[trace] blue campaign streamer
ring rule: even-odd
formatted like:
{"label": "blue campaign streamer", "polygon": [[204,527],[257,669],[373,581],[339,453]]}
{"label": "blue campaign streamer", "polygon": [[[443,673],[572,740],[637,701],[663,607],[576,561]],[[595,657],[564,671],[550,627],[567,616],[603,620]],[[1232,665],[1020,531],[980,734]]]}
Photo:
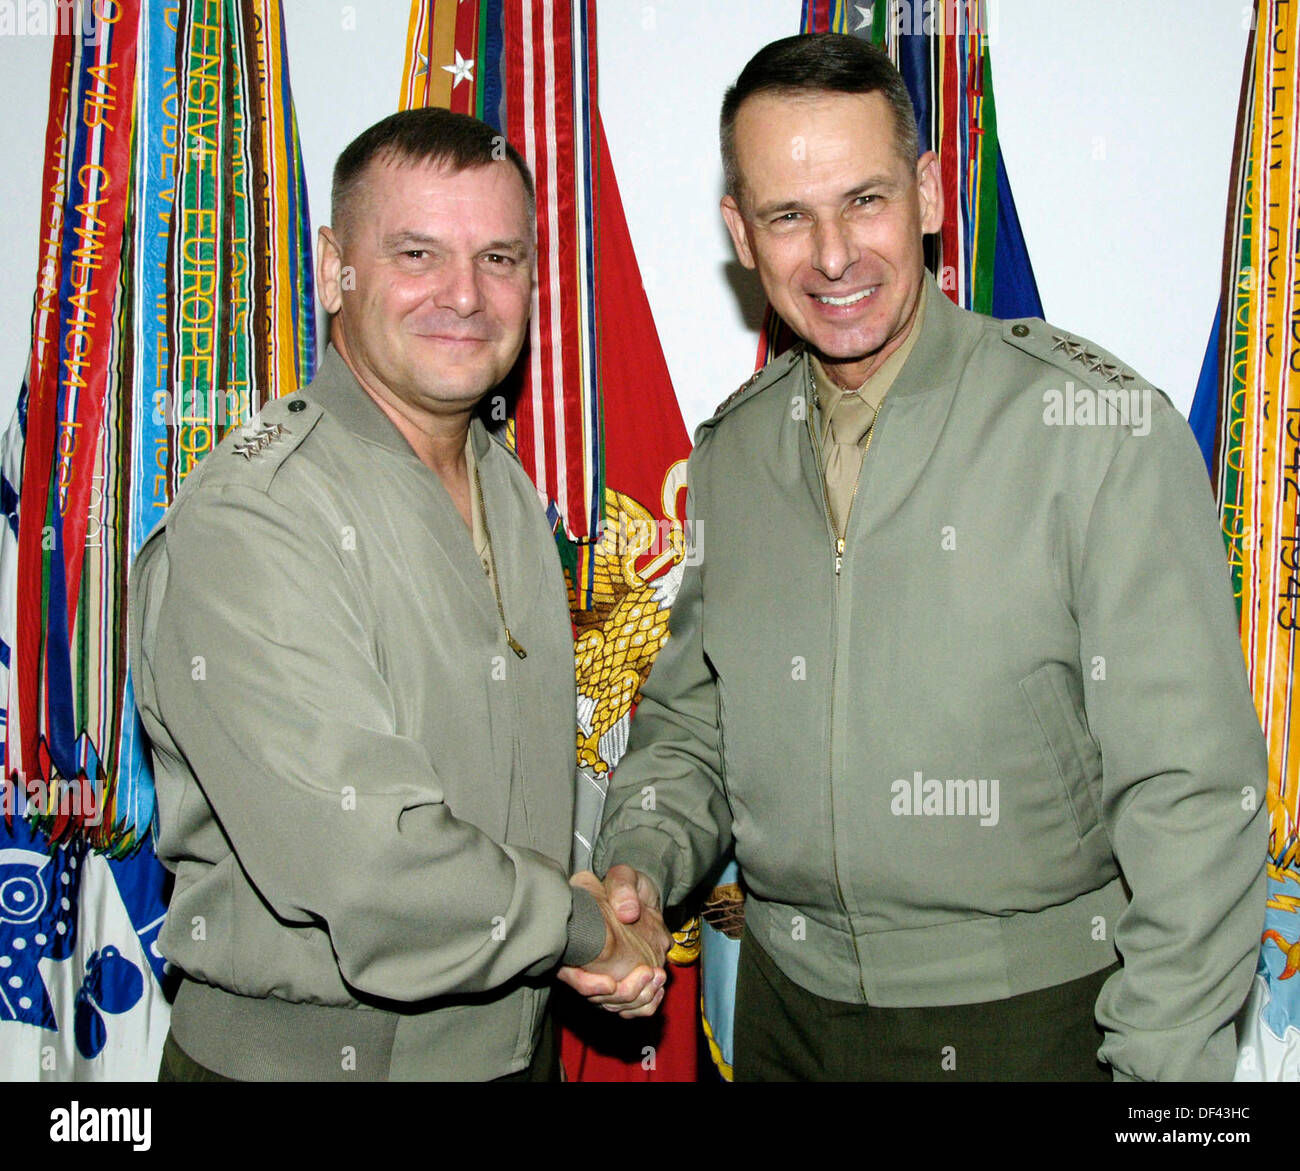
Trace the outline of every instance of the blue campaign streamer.
{"label": "blue campaign streamer", "polygon": [[63,777],[77,776],[70,645],[67,617],[67,603],[63,527],[57,506],[56,488],[50,490],[55,503],[50,515],[54,546],[50,552],[46,622],[47,626],[44,651],[45,669],[44,689],[48,715],[48,747],[54,766]]}
{"label": "blue campaign streamer", "polygon": [[[168,243],[179,164],[180,132],[180,98],[176,70],[176,30],[168,24],[165,0],[142,0],[137,56],[139,99],[135,113],[135,186],[130,213],[134,236],[133,298],[135,370],[128,514],[128,543],[124,552],[132,563],[148,535],[163,515],[154,498],[155,476],[161,472],[155,453],[167,451],[167,419],[173,415],[166,335]],[[117,824],[142,835],[154,817],[155,793],[149,753],[137,713],[132,680],[128,673],[123,697],[117,768]]]}
{"label": "blue campaign streamer", "polygon": [[1285,1038],[1296,1029],[1295,1021],[1300,1020],[1300,980],[1295,972],[1287,976],[1287,946],[1300,937],[1300,912],[1283,909],[1283,904],[1300,896],[1300,884],[1290,875],[1275,877],[1270,874],[1267,881],[1268,901],[1265,908],[1264,927],[1265,936],[1256,971],[1268,987],[1268,1001],[1260,1011],[1260,1018],[1276,1038]]}
{"label": "blue campaign streamer", "polygon": [[[134,346],[136,357],[135,401],[132,414],[133,428],[128,557],[133,560],[163,512],[153,504],[153,476],[157,471],[155,450],[166,450],[169,384],[166,327],[168,237],[179,161],[179,94],[176,75],[176,32],[167,25],[164,0],[142,0],[141,26],[138,44],[137,66],[141,97],[136,110],[135,172],[136,184],[132,206],[135,266],[133,274]],[[164,371],[160,386],[156,371]]]}
{"label": "blue campaign streamer", "polygon": [[484,6],[485,20],[482,34],[485,38],[484,67],[484,100],[483,120],[499,132],[504,132],[506,125],[504,78],[504,4],[489,2]]}
{"label": "blue campaign streamer", "polygon": [[1209,473],[1213,478],[1214,448],[1218,423],[1220,399],[1220,317],[1222,310],[1222,298],[1216,308],[1188,419]]}
{"label": "blue campaign streamer", "polygon": [[993,316],[999,318],[1044,317],[1043,308],[1006,170],[1002,151],[999,145],[997,165],[998,199],[998,216],[994,271]]}
{"label": "blue campaign streamer", "polygon": [[[741,942],[730,938],[701,919],[701,985],[702,1011],[722,1060],[729,1066],[734,1065],[734,1025],[735,989]],[[731,860],[717,880],[718,885],[739,882],[739,871],[736,862]]]}

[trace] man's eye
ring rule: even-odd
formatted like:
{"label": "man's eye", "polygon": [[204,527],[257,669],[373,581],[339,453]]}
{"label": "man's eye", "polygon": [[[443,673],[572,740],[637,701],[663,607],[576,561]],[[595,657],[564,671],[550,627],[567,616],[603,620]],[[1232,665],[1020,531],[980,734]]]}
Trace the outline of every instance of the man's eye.
{"label": "man's eye", "polygon": [[876,194],[865,194],[857,197],[854,202],[858,206],[869,206],[879,201],[880,197]]}
{"label": "man's eye", "polygon": [[411,259],[418,260],[425,258],[428,254],[426,250],[422,249],[408,249],[403,252],[404,256]]}
{"label": "man's eye", "polygon": [[492,254],[485,254],[484,259],[489,263],[495,266],[501,266],[506,267],[515,265],[517,261],[515,257],[504,254],[490,253]]}
{"label": "man's eye", "polygon": [[775,224],[791,224],[797,222],[801,217],[802,213],[796,212],[788,212],[774,218],[772,222]]}

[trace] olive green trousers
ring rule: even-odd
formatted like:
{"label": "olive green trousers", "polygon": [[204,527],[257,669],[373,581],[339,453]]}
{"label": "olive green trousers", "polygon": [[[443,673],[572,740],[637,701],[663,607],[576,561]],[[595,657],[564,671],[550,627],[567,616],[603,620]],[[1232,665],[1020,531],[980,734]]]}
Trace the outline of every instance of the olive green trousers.
{"label": "olive green trousers", "polygon": [[887,1008],[837,1002],[816,996],[788,979],[747,932],[742,938],[736,994],[734,1075],[736,1081],[1110,1081],[1109,1068],[1099,1064],[1096,1055],[1103,1038],[1093,1012],[1102,985],[1118,968],[1117,964],[1078,980],[992,1002],[951,1006]]}

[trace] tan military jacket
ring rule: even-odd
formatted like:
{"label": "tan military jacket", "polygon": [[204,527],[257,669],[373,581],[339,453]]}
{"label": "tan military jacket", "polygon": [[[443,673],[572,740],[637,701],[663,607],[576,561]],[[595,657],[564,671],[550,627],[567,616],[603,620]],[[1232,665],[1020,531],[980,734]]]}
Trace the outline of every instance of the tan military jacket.
{"label": "tan military jacket", "polygon": [[513,654],[469,530],[443,488],[330,349],[315,381],[302,392],[268,404],[255,427],[234,431],[186,480],[177,500],[139,554],[131,585],[131,646],[135,693],[152,747],[158,795],[158,853],[177,878],[160,946],[189,976],[176,1003],[172,1027],[182,1048],[199,1063],[236,1078],[489,1078],[520,1070],[530,1059],[551,973],[564,951],[571,898],[567,877],[573,799],[575,699],[571,631],[560,565],[536,492],[517,460],[474,421],[472,433],[505,613],[526,658]]}
{"label": "tan military jacket", "polygon": [[1039,320],[1000,322],[956,309],[928,279],[924,330],[880,409],[842,551],[837,549],[816,452],[807,360],[797,350],[774,361],[699,429],[687,476],[700,562],[688,567],[609,796],[593,860],[598,871],[623,861],[651,874],[671,903],[683,899],[731,845],[747,885],[746,924],[787,976],[815,994],[838,1001],[900,1007],[979,1003],[1074,980],[1123,959],[1096,1006],[1105,1037],[1100,1053],[1120,1078],[1230,1078],[1236,1058],[1232,1023],[1255,970],[1264,906],[1266,750],[1245,677],[1223,546],[1204,464],[1186,422],[1161,394],[1102,349]]}

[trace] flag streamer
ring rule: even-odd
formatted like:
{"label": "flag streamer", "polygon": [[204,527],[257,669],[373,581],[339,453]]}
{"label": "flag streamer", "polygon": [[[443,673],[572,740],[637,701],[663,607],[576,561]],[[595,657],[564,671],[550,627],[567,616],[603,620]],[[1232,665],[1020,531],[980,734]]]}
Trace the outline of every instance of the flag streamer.
{"label": "flag streamer", "polygon": [[30,361],[15,414],[0,449],[0,492],[8,523],[0,533],[0,686],[5,718],[4,816],[0,831],[0,880],[23,888],[25,916],[0,920],[0,949],[8,958],[6,992],[0,992],[0,1068],[12,1078],[153,1078],[167,1021],[163,962],[154,945],[163,914],[164,871],[152,853],[153,783],[135,708],[126,655],[126,589],[129,564],[186,476],[229,428],[242,424],[269,397],[298,387],[314,368],[314,311],[304,177],[291,99],[279,0],[120,0],[112,5],[80,0],[54,37],[42,183],[41,238]]}
{"label": "flag streamer", "polygon": [[[1248,676],[1268,748],[1268,895],[1258,972],[1241,1039],[1239,1080],[1300,1080],[1300,897],[1300,730],[1293,699],[1300,658],[1300,338],[1296,328],[1300,303],[1300,24],[1292,5],[1257,5],[1247,52],[1230,194],[1220,319],[1193,417],[1217,414],[1211,458]],[[1206,393],[1215,395],[1217,412],[1205,410]]]}

